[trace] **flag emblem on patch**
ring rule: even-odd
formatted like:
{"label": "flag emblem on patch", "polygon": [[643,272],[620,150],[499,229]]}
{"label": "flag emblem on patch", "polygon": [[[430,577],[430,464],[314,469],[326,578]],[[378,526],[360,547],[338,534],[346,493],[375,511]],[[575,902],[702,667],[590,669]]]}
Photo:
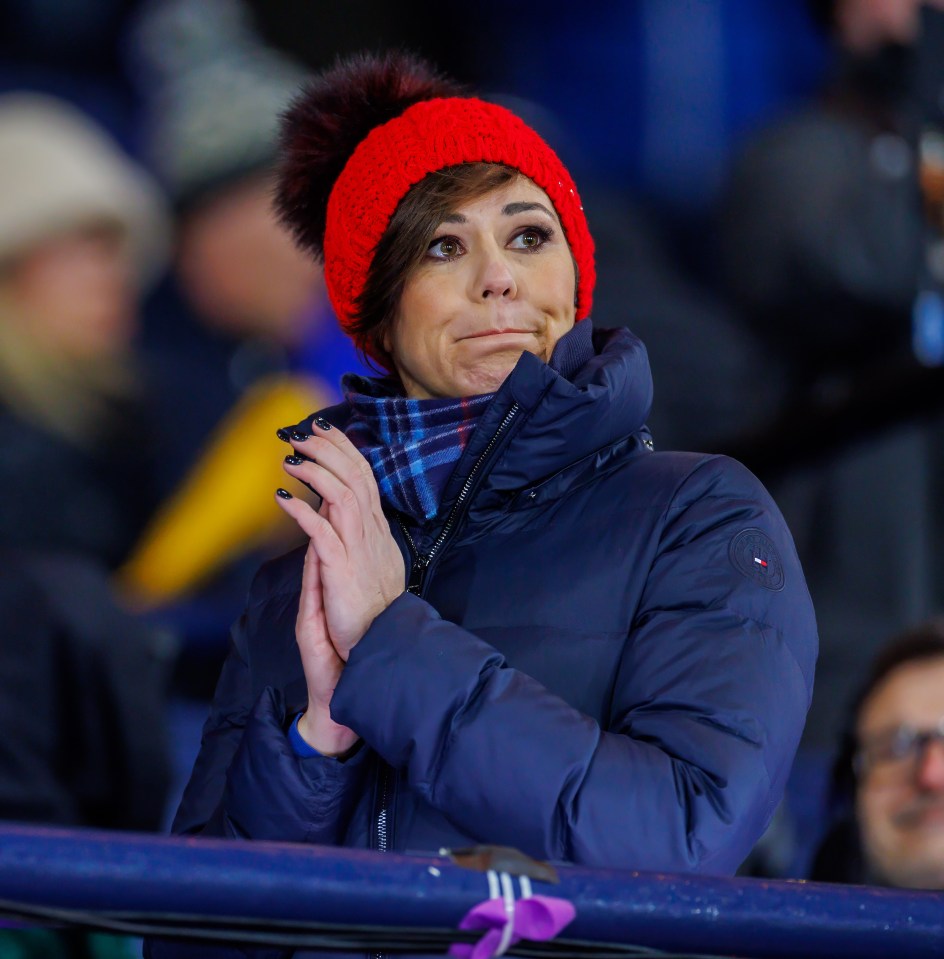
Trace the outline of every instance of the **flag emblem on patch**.
{"label": "flag emblem on patch", "polygon": [[782,563],[778,552],[773,542],[761,529],[749,528],[741,531],[733,538],[729,551],[730,558],[736,569],[748,578],[771,590],[781,590],[784,585],[784,575]]}

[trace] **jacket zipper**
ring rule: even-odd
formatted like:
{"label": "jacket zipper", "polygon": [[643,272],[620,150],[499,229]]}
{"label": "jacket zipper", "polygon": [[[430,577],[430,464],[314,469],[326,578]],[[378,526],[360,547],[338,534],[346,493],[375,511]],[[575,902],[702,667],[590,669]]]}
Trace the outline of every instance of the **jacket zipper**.
{"label": "jacket zipper", "polygon": [[[388,823],[389,815],[391,778],[392,768],[384,761],[380,773],[379,794],[379,807],[374,824],[376,845],[377,851],[386,852],[388,847]],[[388,959],[387,955],[381,951],[368,954],[368,959]]]}
{"label": "jacket zipper", "polygon": [[378,851],[386,852],[388,845],[388,828],[390,780],[390,767],[385,763],[381,774],[379,794],[379,810],[376,818],[375,827],[376,846]]}
{"label": "jacket zipper", "polygon": [[466,479],[440,533],[426,554],[419,553],[414,540],[402,520],[398,522],[410,549],[412,560],[407,590],[416,595],[421,596],[427,572],[434,558],[448,539],[459,513],[471,491],[478,471],[490,454],[498,440],[508,427],[519,410],[518,403],[513,403],[486,447],[474,465]]}
{"label": "jacket zipper", "polygon": [[[486,447],[474,465],[466,479],[443,527],[430,549],[425,555],[419,552],[413,538],[404,523],[397,520],[407,542],[412,559],[407,590],[416,595],[421,595],[425,582],[426,574],[434,557],[446,542],[454,526],[460,510],[471,492],[475,477],[497,442],[517,414],[519,407],[517,403],[513,403]],[[385,763],[380,773],[379,807],[374,824],[377,851],[387,852],[392,767]],[[372,953],[372,959],[385,959],[385,953]]]}

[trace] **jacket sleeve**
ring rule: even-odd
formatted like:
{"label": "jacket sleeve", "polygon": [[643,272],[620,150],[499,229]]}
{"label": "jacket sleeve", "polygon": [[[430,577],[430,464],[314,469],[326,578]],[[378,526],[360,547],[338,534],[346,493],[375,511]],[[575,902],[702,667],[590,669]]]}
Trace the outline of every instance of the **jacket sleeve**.
{"label": "jacket sleeve", "polygon": [[[764,829],[782,793],[810,701],[817,641],[812,607],[792,541],[778,510],[755,478],[736,462],[718,457],[705,460],[680,483],[662,519],[659,542],[624,649],[605,729],[508,663],[494,647],[454,624],[442,620],[427,602],[405,593],[378,617],[352,653],[332,701],[333,718],[356,729],[389,763],[406,769],[411,787],[471,836],[518,847],[532,855],[593,866],[675,871],[733,872]],[[763,558],[778,576],[765,586],[737,553],[738,536],[746,531],[752,543],[770,545]]]}
{"label": "jacket sleeve", "polygon": [[[250,665],[253,649],[260,645],[272,595],[268,572],[264,566],[253,583],[247,608],[232,630],[231,647],[220,676],[196,761],[171,830],[177,834],[334,844],[340,841],[363,781],[371,751],[362,749],[346,762],[318,756],[300,759],[293,751],[286,733],[290,721],[281,692],[267,685],[255,696]],[[286,959],[291,950],[193,943],[150,937],[144,942],[144,959]]]}
{"label": "jacket sleeve", "polygon": [[292,748],[286,732],[292,720],[280,690],[266,685],[256,694],[253,685],[252,655],[271,610],[265,599],[272,599],[264,567],[253,584],[247,609],[233,629],[231,647],[220,676],[209,717],[204,726],[199,753],[172,827],[174,833],[330,844],[339,843],[367,767],[369,750],[360,750],[347,761],[318,756],[300,758]]}

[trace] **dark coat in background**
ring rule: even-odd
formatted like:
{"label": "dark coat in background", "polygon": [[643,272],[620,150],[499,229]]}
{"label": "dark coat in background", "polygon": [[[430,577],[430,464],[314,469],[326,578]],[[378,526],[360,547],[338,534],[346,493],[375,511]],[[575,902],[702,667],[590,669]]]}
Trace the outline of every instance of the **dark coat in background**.
{"label": "dark coat in background", "polygon": [[[811,697],[817,638],[811,603],[789,534],[776,507],[755,478],[736,462],[710,455],[653,452],[644,424],[652,396],[646,351],[633,335],[624,330],[595,333],[596,356],[570,382],[526,353],[487,408],[446,489],[438,517],[423,529],[391,524],[410,570],[417,550],[426,556],[437,542],[417,594],[404,593],[377,618],[352,653],[332,701],[332,716],[361,734],[365,745],[349,760],[295,757],[285,732],[308,700],[294,633],[303,555],[300,550],[262,568],[237,627],[194,770],[174,824],[177,833],[347,845],[413,852],[485,842],[513,845],[536,857],[602,867],[732,874],[765,827],[782,794]],[[342,404],[324,414],[342,429],[349,411]],[[153,956],[178,947],[153,944]]]}
{"label": "dark coat in background", "polygon": [[[941,383],[913,355],[913,306],[921,285],[930,226],[920,204],[917,95],[906,49],[892,47],[869,58],[845,57],[836,78],[820,100],[764,130],[748,144],[733,167],[721,212],[721,264],[729,291],[753,334],[787,366],[783,419],[740,453],[772,489],[792,530],[816,605],[821,642],[817,685],[804,745],[831,753],[842,730],[844,712],[871,659],[888,636],[941,608],[940,563],[944,546]],[[942,47],[938,45],[921,51],[941,79]],[[935,84],[934,115],[940,108]]]}
{"label": "dark coat in background", "polygon": [[150,448],[153,436],[152,419],[145,402],[112,400],[92,438],[75,438],[38,424],[31,416],[0,400],[0,546],[28,551],[50,551],[85,555],[112,569],[124,560],[158,503],[152,480],[154,462]]}
{"label": "dark coat in background", "polygon": [[163,822],[171,774],[165,730],[165,692],[173,651],[166,639],[115,605],[106,576],[97,564],[79,556],[0,549],[0,621],[3,625],[0,652],[0,809],[1,819],[56,825],[157,831]]}

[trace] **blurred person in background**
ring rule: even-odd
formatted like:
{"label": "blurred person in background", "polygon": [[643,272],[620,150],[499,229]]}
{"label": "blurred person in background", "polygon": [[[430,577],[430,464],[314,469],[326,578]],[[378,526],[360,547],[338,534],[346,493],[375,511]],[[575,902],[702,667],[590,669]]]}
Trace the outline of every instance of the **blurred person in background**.
{"label": "blurred person in background", "polygon": [[153,378],[162,430],[157,476],[166,501],[121,574],[123,586],[147,607],[177,607],[176,621],[184,633],[207,632],[221,654],[231,620],[261,554],[287,548],[291,529],[265,495],[278,480],[274,428],[304,409],[336,401],[341,373],[359,364],[349,341],[339,332],[326,298],[320,268],[298,250],[270,207],[278,112],[305,75],[297,65],[261,44],[242,4],[235,0],[159,0],[145,5],[130,31],[129,59],[145,100],[146,154],[173,203],[177,230],[172,275],[150,304],[143,344]]}
{"label": "blurred person in background", "polygon": [[787,363],[786,399],[777,420],[751,444],[733,450],[772,486],[795,535],[816,605],[822,643],[815,694],[805,744],[827,752],[842,726],[841,704],[850,695],[870,654],[899,624],[919,622],[940,606],[940,588],[932,575],[944,546],[940,489],[944,473],[940,438],[944,379],[921,364],[929,361],[916,312],[928,284],[939,284],[930,268],[944,221],[921,191],[927,180],[921,147],[924,131],[944,119],[944,39],[941,0],[816,0],[809,5],[834,42],[836,67],[818,100],[767,128],[749,142],[733,167],[721,212],[722,249],[726,283],[752,332]]}
{"label": "blurred person in background", "polygon": [[867,681],[853,704],[833,775],[833,803],[840,815],[818,852],[811,878],[822,881],[866,883],[916,889],[944,889],[944,622],[934,619],[895,637],[878,653]]}
{"label": "blurred person in background", "polygon": [[[169,760],[164,728],[164,693],[173,651],[163,636],[117,606],[109,571],[124,558],[154,506],[148,452],[153,437],[133,345],[141,286],[162,267],[168,227],[158,189],[105,134],[77,109],[50,97],[21,92],[0,97],[0,558],[0,819],[59,825],[156,830],[161,826],[169,784]],[[116,941],[48,931],[2,930],[0,954],[29,957],[116,955]]]}
{"label": "blurred person in background", "polygon": [[[835,62],[830,81],[816,102],[770,127],[748,143],[733,169],[723,213],[724,257],[728,286],[765,336],[774,339],[780,351],[791,360],[795,389],[809,389],[887,359],[890,353],[911,353],[911,310],[917,292],[923,252],[925,223],[919,197],[917,142],[920,109],[917,70],[919,56],[944,57],[944,50],[923,51],[920,46],[920,0],[810,0],[810,7],[835,43]],[[928,6],[944,10],[944,3],[933,0]]]}
{"label": "blurred person in background", "polygon": [[168,232],[157,188],[83,115],[59,100],[26,93],[0,97],[0,366],[0,536],[2,545],[67,548],[93,556],[111,568],[123,559],[156,503],[148,459],[148,433],[139,367],[132,350],[141,280],[153,276],[163,261]]}

